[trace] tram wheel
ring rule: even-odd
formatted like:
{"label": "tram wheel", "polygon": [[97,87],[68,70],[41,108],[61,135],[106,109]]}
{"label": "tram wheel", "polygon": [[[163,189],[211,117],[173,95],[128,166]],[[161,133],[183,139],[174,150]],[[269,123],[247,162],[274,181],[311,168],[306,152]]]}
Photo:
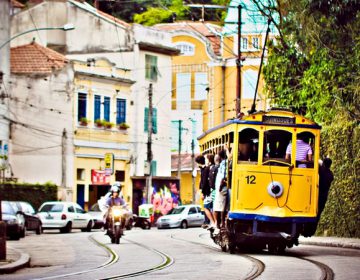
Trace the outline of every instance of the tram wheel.
{"label": "tram wheel", "polygon": [[230,255],[231,254],[235,254],[236,246],[237,245],[233,244],[230,243],[228,247],[230,248],[228,248],[229,250]]}
{"label": "tram wheel", "polygon": [[280,254],[284,253],[284,252],[286,248],[286,244],[278,243],[269,243],[268,246],[268,251],[273,254]]}

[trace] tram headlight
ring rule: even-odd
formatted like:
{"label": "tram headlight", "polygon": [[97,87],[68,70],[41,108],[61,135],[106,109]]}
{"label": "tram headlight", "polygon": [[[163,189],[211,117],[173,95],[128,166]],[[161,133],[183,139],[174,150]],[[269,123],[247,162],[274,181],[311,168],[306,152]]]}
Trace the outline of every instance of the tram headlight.
{"label": "tram headlight", "polygon": [[281,196],[284,190],[284,189],[283,185],[280,182],[274,181],[268,185],[267,190],[269,195],[275,198],[277,198]]}

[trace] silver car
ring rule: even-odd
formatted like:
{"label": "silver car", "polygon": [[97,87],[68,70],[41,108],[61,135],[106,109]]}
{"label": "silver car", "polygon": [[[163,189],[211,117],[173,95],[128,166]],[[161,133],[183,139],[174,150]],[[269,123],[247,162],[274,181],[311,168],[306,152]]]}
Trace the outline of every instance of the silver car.
{"label": "silver car", "polygon": [[156,223],[158,229],[163,228],[174,228],[179,227],[185,229],[191,226],[200,226],[204,223],[205,217],[199,205],[194,205],[183,205],[172,209],[168,214],[163,216],[158,219]]}

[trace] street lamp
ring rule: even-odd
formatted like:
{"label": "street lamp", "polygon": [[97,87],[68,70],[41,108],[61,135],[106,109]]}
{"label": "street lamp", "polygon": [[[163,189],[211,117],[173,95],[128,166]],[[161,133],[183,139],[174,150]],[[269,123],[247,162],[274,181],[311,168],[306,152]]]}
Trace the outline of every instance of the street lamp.
{"label": "street lamp", "polygon": [[65,31],[74,30],[75,28],[73,24],[69,23],[61,27],[48,27],[32,29],[27,31],[25,31],[21,33],[17,34],[6,41],[0,46],[0,50],[11,41],[16,38],[25,34],[41,30],[61,30]]}

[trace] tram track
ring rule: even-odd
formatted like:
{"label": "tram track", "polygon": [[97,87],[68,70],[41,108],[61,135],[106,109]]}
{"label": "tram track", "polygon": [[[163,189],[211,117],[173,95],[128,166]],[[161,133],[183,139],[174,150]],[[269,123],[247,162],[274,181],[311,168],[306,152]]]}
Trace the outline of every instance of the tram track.
{"label": "tram track", "polygon": [[[294,257],[311,263],[317,267],[321,271],[321,275],[319,280],[334,280],[334,272],[330,267],[323,263],[305,257],[290,255],[289,253],[288,257]],[[255,268],[251,271],[249,275],[246,276],[245,280],[255,279],[261,275],[265,269],[265,264],[260,260],[249,255],[245,254],[241,254],[241,256],[247,259],[253,263]],[[202,246],[210,249],[214,251],[223,253],[220,248],[216,248],[216,247],[201,243],[200,242],[192,241],[177,237],[173,234],[171,234],[171,238],[174,239],[179,240],[193,244]],[[203,240],[204,236],[208,237],[208,234],[202,233],[197,236]]]}
{"label": "tram track", "polygon": [[[256,278],[262,274],[265,269],[265,264],[260,260],[249,255],[243,254],[241,256],[247,259],[253,264],[253,268],[250,272],[244,279],[245,280],[251,280]],[[219,248],[205,244],[199,242],[187,240],[183,238],[175,237],[175,235],[171,233],[170,238],[181,241],[200,246],[205,247],[211,250],[218,252],[223,253],[220,248]],[[200,237],[205,235],[207,235],[203,233],[198,235]]]}
{"label": "tram track", "polygon": [[334,273],[333,271],[330,267],[323,263],[310,259],[304,257],[296,256],[292,256],[299,259],[304,260],[313,264],[320,269],[321,273],[319,280],[333,280],[334,278]]}
{"label": "tram track", "polygon": [[[164,269],[170,266],[174,263],[174,259],[169,255],[165,254],[165,253],[150,247],[134,241],[127,238],[122,238],[130,243],[143,248],[152,252],[158,255],[162,258],[162,262],[152,267],[146,269],[140,270],[134,272],[118,274],[104,277],[105,278],[96,278],[97,280],[110,279],[120,279],[129,278],[146,274]],[[76,272],[58,275],[51,276],[39,278],[35,278],[39,280],[65,278],[75,276],[85,275],[91,273],[99,271],[113,265],[119,261],[119,255],[112,249],[108,246],[102,243],[95,239],[93,235],[88,236],[88,238],[91,242],[104,249],[109,255],[109,259],[104,263],[98,266],[91,269],[84,270]]]}

